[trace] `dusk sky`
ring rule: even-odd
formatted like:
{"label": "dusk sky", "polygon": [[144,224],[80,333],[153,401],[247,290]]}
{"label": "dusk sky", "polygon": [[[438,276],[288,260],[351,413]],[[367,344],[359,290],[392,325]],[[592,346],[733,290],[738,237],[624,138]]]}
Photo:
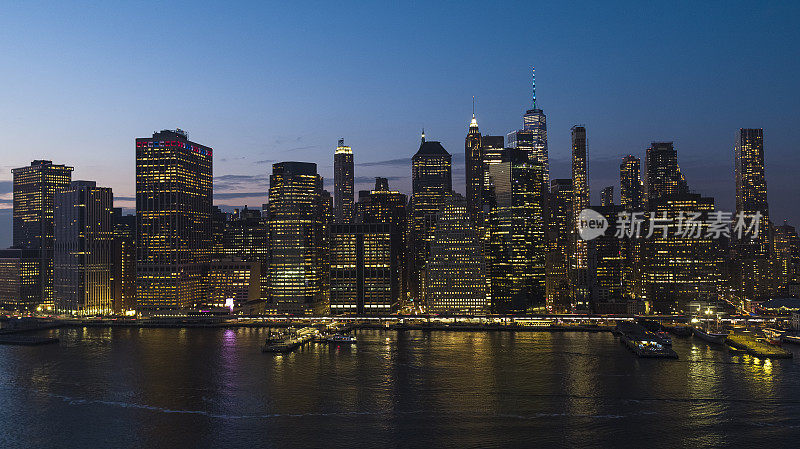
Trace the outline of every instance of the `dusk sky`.
{"label": "dusk sky", "polygon": [[589,176],[593,202],[599,201],[599,189],[612,184],[619,198],[619,159],[626,154],[641,156],[652,140],[673,140],[690,189],[716,198],[719,209],[734,209],[733,144],[738,127],[763,127],[771,218],[800,226],[798,138],[800,59],[800,2],[621,2],[611,6],[595,2],[421,2],[417,3],[281,2],[158,3],[142,2],[5,2],[0,15],[0,134],[0,246],[10,245],[11,169],[41,158],[75,167],[73,179],[88,179],[113,188],[117,206],[133,207],[135,137],[149,137],[155,130],[183,128],[192,140],[214,148],[215,204],[229,206],[264,204],[271,162],[291,160],[315,162],[331,187],[333,152],[339,137],[354,148],[357,189],[369,188],[374,176],[389,176],[391,188],[410,191],[410,158],[419,146],[420,128],[454,155],[454,187],[464,193],[464,140],[475,95],[478,123],[483,134],[503,135],[522,126],[522,114],[530,105],[530,70],[536,68],[537,102],[547,115],[552,178],[569,177],[570,126],[584,123],[589,138]]}

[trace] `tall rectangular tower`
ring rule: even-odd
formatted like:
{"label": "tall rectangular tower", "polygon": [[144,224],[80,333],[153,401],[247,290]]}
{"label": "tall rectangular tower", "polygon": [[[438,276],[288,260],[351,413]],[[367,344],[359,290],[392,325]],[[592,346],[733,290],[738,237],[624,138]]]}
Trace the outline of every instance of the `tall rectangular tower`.
{"label": "tall rectangular tower", "polygon": [[741,129],[737,130],[735,149],[736,212],[749,216],[761,215],[758,225],[759,232],[757,237],[746,236],[739,240],[734,232],[734,244],[735,256],[733,277],[735,290],[742,300],[762,300],[770,298],[774,290],[774,261],[771,253],[770,228],[764,162],[763,129]]}
{"label": "tall rectangular tower", "polygon": [[353,155],[351,147],[344,145],[344,139],[339,139],[334,158],[334,219],[336,223],[349,223],[353,222],[354,214],[354,164]]}
{"label": "tall rectangular tower", "polygon": [[451,156],[438,141],[426,141],[423,133],[420,146],[416,154],[412,158],[412,197],[409,204],[410,212],[409,234],[410,262],[411,273],[410,280],[410,288],[413,297],[419,300],[424,299],[424,270],[427,262],[437,215],[452,195]]}
{"label": "tall rectangular tower", "polygon": [[110,188],[98,187],[94,181],[73,181],[70,187],[56,194],[55,203],[54,287],[55,293],[55,304],[57,312],[81,316],[110,314],[114,312],[114,273],[112,260],[114,244],[113,196]]}
{"label": "tall rectangular tower", "polygon": [[688,189],[687,184],[678,164],[677,153],[672,142],[652,142],[650,147],[646,150],[644,187],[645,197],[648,202],[653,201],[662,197],[688,193]]}
{"label": "tall rectangular tower", "polygon": [[481,134],[473,111],[472,119],[469,125],[468,133],[465,139],[465,177],[467,209],[471,219],[475,222],[479,213],[482,209],[482,194],[483,168],[481,150]]}
{"label": "tall rectangular tower", "polygon": [[148,310],[189,308],[203,301],[202,272],[210,257],[212,242],[212,148],[188,140],[186,132],[179,129],[159,131],[148,138],[136,138],[136,189],[137,299],[139,308]]}
{"label": "tall rectangular tower", "polygon": [[39,309],[43,311],[51,310],[54,304],[53,285],[53,259],[55,194],[70,186],[72,167],[63,165],[56,165],[48,160],[34,160],[30,166],[13,169],[13,248],[38,251],[39,273],[37,284],[33,289],[38,292],[35,297],[29,296],[28,299],[33,301],[20,304],[21,309],[32,311]]}
{"label": "tall rectangular tower", "polygon": [[621,205],[627,210],[637,210],[643,208],[643,187],[641,175],[640,159],[632,155],[628,155],[623,158],[620,167],[620,195]]}
{"label": "tall rectangular tower", "polygon": [[267,209],[268,254],[267,287],[269,299],[268,307],[282,313],[305,314],[320,313],[324,311],[324,283],[326,278],[323,246],[326,242],[325,229],[325,201],[323,197],[322,179],[317,173],[317,164],[302,162],[283,162],[274,164],[270,177],[269,198]]}
{"label": "tall rectangular tower", "polygon": [[573,126],[571,139],[572,143],[572,168],[573,190],[572,213],[572,246],[570,267],[571,269],[570,280],[573,291],[574,308],[585,310],[589,308],[588,299],[587,271],[588,265],[588,243],[580,238],[578,232],[578,225],[580,212],[589,207],[589,191],[586,129],[582,126]]}

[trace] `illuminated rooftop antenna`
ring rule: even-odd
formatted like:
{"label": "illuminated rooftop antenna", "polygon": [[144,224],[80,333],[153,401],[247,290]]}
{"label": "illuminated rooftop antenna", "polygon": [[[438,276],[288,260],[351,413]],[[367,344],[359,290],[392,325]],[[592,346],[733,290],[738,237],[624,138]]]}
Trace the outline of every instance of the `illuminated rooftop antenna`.
{"label": "illuminated rooftop antenna", "polygon": [[532,108],[536,110],[536,106],[535,79],[535,67],[532,67]]}
{"label": "illuminated rooftop antenna", "polygon": [[477,128],[478,126],[477,121],[475,115],[475,98],[473,95],[472,100],[473,105],[472,103],[473,108],[472,117],[469,127],[472,128]]}
{"label": "illuminated rooftop antenna", "polygon": [[421,138],[421,140],[424,144],[425,140],[425,135],[424,126],[422,129]]}

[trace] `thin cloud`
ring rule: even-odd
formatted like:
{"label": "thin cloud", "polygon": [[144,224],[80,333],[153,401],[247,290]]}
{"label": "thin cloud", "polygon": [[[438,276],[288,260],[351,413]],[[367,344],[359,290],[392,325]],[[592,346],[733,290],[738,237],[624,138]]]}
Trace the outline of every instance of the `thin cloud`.
{"label": "thin cloud", "polygon": [[366,162],[355,164],[358,166],[364,167],[381,166],[410,166],[411,162],[411,158],[402,158],[400,159],[393,159],[380,161]]}
{"label": "thin cloud", "polygon": [[259,192],[220,192],[222,193],[214,192],[214,199],[228,199],[239,198],[262,197],[266,197],[266,190]]}

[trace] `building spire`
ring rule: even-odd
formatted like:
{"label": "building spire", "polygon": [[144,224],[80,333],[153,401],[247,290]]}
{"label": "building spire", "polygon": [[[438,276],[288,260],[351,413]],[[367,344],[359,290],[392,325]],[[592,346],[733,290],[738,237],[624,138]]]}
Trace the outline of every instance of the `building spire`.
{"label": "building spire", "polygon": [[472,118],[469,127],[470,129],[475,128],[477,129],[478,127],[477,121],[475,115],[475,98],[473,95],[472,99],[473,107]]}
{"label": "building spire", "polygon": [[424,126],[422,129],[421,138],[421,142],[424,143],[425,141],[425,135]]}
{"label": "building spire", "polygon": [[535,87],[536,89],[535,82],[535,67],[532,67],[532,109],[536,109],[536,98]]}

